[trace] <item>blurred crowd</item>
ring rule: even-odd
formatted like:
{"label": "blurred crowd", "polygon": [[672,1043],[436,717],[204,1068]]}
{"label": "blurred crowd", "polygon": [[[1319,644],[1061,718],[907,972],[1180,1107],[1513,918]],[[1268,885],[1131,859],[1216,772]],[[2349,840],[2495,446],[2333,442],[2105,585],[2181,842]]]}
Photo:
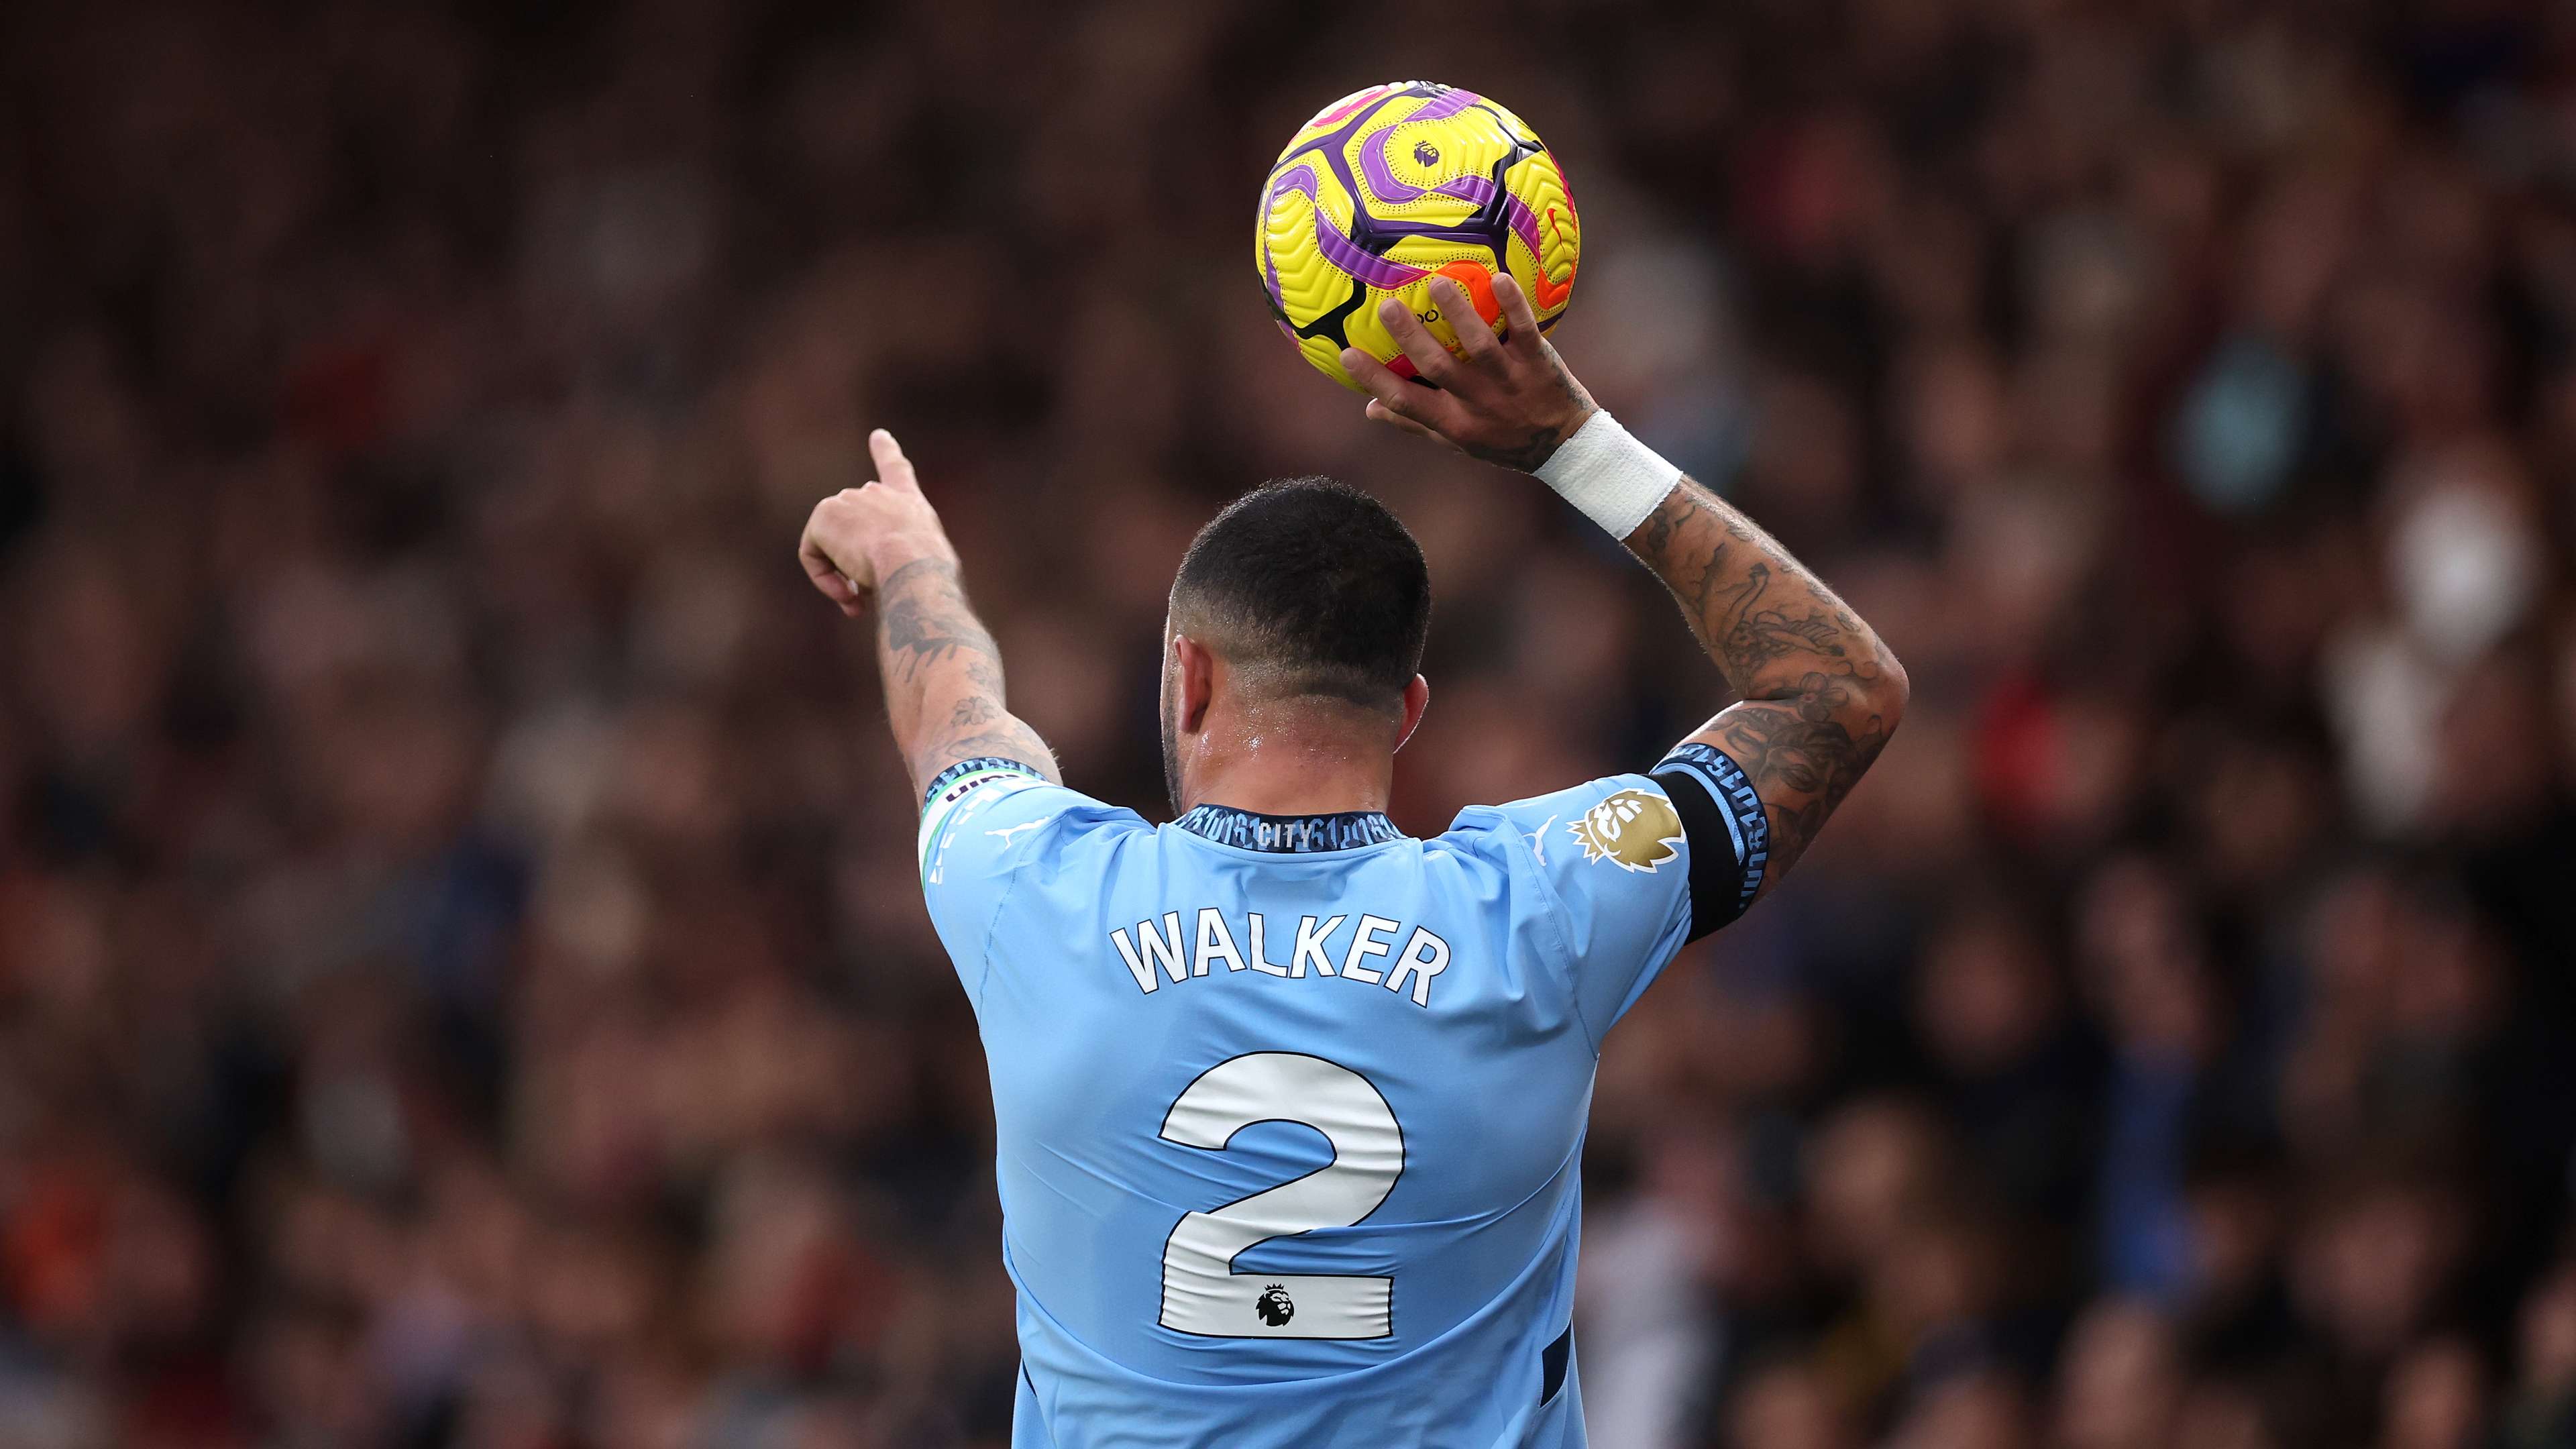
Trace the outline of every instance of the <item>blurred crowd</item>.
{"label": "blurred crowd", "polygon": [[1331,98],[1403,74],[1471,84],[1529,118],[1567,161],[1591,244],[1558,346],[1631,427],[1768,522],[1889,637],[1916,684],[1908,725],[1790,884],[1680,962],[1608,1043],[1591,1148],[1578,1360],[1601,1449],[2538,1449],[2576,1444],[2576,568],[2576,7],[2500,0],[1554,0],[1454,12],[1128,0],[1078,4],[111,1],[0,12],[0,1438],[9,1449],[783,1449],[1004,1444],[1015,1363],[978,1038],[917,900],[909,792],[882,730],[865,635],[808,591],[791,553],[810,503],[865,476],[865,429],[894,427],[956,532],[1030,718],[1083,789],[1160,817],[1154,634],[1178,549],[1218,502],[1269,475],[1329,471],[1380,491],[1424,538],[1438,591],[1429,722],[1401,758],[1398,822],[1428,834],[1460,807],[1644,765],[1725,699],[1652,582],[1544,491],[1374,430],[1276,336],[1247,259],[1257,184],[1282,138]]}

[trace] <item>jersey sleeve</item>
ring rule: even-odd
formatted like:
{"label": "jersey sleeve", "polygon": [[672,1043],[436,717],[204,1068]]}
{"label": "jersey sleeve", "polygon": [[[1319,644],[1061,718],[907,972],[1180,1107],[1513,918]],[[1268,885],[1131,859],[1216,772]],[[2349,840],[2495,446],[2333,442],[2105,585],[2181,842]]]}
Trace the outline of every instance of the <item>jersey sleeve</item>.
{"label": "jersey sleeve", "polygon": [[1600,1036],[1634,1004],[1683,944],[1734,920],[1758,892],[1767,855],[1767,829],[1758,797],[1735,764],[1710,746],[1686,743],[1648,773],[1612,776],[1499,807],[1544,889],[1547,919],[1558,929],[1579,1010],[1598,1045]]}
{"label": "jersey sleeve", "polygon": [[993,929],[1017,872],[1062,848],[1068,825],[1107,813],[1107,807],[1048,779],[1032,766],[1000,757],[962,761],[939,774],[927,791],[918,842],[923,891],[933,926],[972,998],[980,998]]}

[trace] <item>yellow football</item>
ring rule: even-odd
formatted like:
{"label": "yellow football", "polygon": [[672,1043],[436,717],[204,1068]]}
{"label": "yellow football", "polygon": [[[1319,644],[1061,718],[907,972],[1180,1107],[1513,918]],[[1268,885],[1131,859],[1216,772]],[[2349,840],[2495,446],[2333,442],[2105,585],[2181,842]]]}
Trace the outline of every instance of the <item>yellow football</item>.
{"label": "yellow football", "polygon": [[1458,281],[1487,322],[1503,330],[1491,283],[1496,270],[1508,270],[1531,302],[1544,332],[1569,306],[1580,246],[1580,226],[1562,168],[1535,132],[1509,110],[1473,92],[1428,82],[1391,82],[1342,98],[1305,124],[1284,149],[1263,187],[1254,260],[1277,323],[1315,368],[1358,391],[1339,357],[1343,347],[1357,347],[1406,376],[1414,372],[1377,315],[1379,298],[1394,296],[1419,315],[1442,344],[1456,350],[1455,334],[1426,289],[1433,275]]}

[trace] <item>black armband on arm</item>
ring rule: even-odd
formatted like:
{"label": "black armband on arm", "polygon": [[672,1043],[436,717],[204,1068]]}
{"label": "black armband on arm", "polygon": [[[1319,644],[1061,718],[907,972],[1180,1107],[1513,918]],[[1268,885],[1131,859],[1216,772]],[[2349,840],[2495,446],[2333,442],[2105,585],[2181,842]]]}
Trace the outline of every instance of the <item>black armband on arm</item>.
{"label": "black armband on arm", "polygon": [[1761,799],[1740,766],[1716,747],[1693,740],[1679,745],[1648,773],[1668,794],[1690,844],[1691,940],[1708,934],[1740,917],[1761,889],[1768,857],[1768,823]]}

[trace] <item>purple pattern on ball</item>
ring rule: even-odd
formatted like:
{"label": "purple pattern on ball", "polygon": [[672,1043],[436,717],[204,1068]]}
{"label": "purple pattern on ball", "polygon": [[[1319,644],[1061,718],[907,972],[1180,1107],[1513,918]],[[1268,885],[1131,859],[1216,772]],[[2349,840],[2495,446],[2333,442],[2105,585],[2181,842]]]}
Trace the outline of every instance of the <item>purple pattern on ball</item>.
{"label": "purple pattern on ball", "polygon": [[1391,205],[1409,203],[1425,194],[1425,189],[1408,185],[1393,175],[1385,152],[1386,139],[1396,127],[1391,125],[1366,134],[1359,143],[1360,166],[1371,195]]}
{"label": "purple pattern on ball", "polygon": [[[1367,285],[1383,290],[1398,290],[1430,274],[1426,271],[1379,257],[1358,246],[1336,227],[1319,203],[1320,180],[1312,165],[1302,164],[1284,171],[1277,177],[1265,202],[1265,215],[1282,195],[1292,191],[1303,193],[1310,203],[1318,248],[1327,262]],[[1269,280],[1275,297],[1279,294],[1275,262],[1269,266]]]}
{"label": "purple pattern on ball", "polygon": [[[1405,95],[1422,95],[1434,89],[1418,85],[1371,97],[1354,107],[1333,132],[1296,148],[1319,156],[1364,209],[1373,198],[1396,206],[1434,193],[1466,200],[1482,209],[1499,190],[1488,177],[1465,176],[1426,191],[1397,180],[1387,165],[1386,139],[1401,121],[1366,132],[1359,145],[1361,178],[1353,178],[1339,144],[1365,127],[1389,102]],[[1432,274],[1430,270],[1388,260],[1363,247],[1339,230],[1319,204],[1320,180],[1313,161],[1279,172],[1262,198],[1262,256],[1264,277],[1272,302],[1284,315],[1286,308],[1277,263],[1267,239],[1268,212],[1290,190],[1304,193],[1313,211],[1317,247],[1327,261],[1364,284],[1385,291],[1398,290]],[[1415,236],[1492,247],[1491,233],[1472,219],[1464,223],[1369,219],[1369,234],[1380,237]],[[1440,88],[1404,120],[1438,121],[1460,114],[1482,102],[1480,94],[1459,88]],[[1539,244],[1537,220],[1517,197],[1503,196],[1504,219],[1537,256]],[[1282,330],[1296,335],[1283,321]]]}
{"label": "purple pattern on ball", "polygon": [[1479,94],[1460,88],[1451,88],[1433,99],[1413,113],[1408,119],[1422,121],[1441,120],[1459,114],[1482,99]]}
{"label": "purple pattern on ball", "polygon": [[1454,88],[1436,97],[1403,119],[1368,133],[1359,143],[1360,163],[1371,192],[1390,204],[1402,204],[1419,198],[1426,191],[1399,181],[1391,172],[1385,155],[1386,137],[1398,126],[1409,122],[1442,120],[1457,115],[1481,99],[1476,93]]}
{"label": "purple pattern on ball", "polygon": [[1526,245],[1535,259],[1543,258],[1537,218],[1521,198],[1500,188],[1491,178],[1481,175],[1465,175],[1436,188],[1439,193],[1471,201],[1480,206],[1491,204],[1498,195],[1501,199],[1506,220],[1511,229]]}

